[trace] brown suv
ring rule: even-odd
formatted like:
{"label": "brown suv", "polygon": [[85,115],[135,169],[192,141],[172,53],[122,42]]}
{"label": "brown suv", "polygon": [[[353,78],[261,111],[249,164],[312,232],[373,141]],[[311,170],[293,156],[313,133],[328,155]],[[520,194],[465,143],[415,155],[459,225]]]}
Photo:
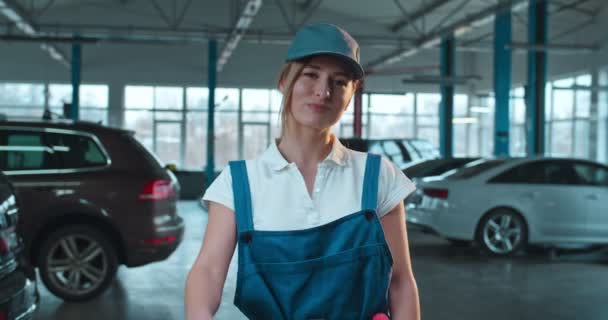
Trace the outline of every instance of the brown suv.
{"label": "brown suv", "polygon": [[113,279],[119,264],[133,267],[165,259],[176,249],[182,238],[184,227],[182,219],[176,213],[176,203],[179,186],[173,174],[164,168],[158,160],[135,139],[132,132],[86,122],[58,121],[4,121],[0,122],[0,167],[13,183],[21,202],[20,231],[24,238],[27,257],[39,270],[42,280],[50,291],[65,300],[80,301],[91,299],[104,291]]}

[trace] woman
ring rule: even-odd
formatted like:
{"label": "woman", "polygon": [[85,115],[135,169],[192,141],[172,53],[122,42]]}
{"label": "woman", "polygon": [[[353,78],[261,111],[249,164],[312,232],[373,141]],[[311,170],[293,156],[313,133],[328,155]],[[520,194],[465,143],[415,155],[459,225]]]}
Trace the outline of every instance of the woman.
{"label": "woman", "polygon": [[288,51],[287,61],[280,75],[278,86],[283,95],[282,136],[257,159],[231,163],[207,190],[203,198],[209,209],[208,225],[201,250],[188,276],[186,288],[186,313],[188,319],[210,319],[217,310],[231,257],[238,241],[238,270],[235,304],[249,319],[369,319],[380,313],[390,313],[392,319],[420,319],[418,292],[410,264],[403,200],[415,187],[389,160],[346,149],[330,131],[344,113],[363,76],[363,70],[359,62],[359,47],[355,40],[343,30],[331,24],[316,24],[299,29]]}

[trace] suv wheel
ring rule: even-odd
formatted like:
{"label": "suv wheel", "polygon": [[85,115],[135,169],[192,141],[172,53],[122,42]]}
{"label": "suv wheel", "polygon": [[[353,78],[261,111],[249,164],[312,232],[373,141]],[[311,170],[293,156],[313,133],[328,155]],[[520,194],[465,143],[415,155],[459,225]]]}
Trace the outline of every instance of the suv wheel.
{"label": "suv wheel", "polygon": [[493,211],[485,216],[481,221],[479,225],[476,240],[481,245],[482,249],[492,255],[499,256],[506,256],[514,254],[526,244],[527,240],[527,227],[522,217],[517,213],[511,210],[502,208]]}
{"label": "suv wheel", "polygon": [[40,251],[38,264],[41,277],[46,287],[55,295],[67,301],[83,301],[91,299],[99,295],[107,288],[114,278],[117,268],[117,258],[115,249],[107,237],[94,228],[82,225],[67,226],[54,232],[43,242]]}

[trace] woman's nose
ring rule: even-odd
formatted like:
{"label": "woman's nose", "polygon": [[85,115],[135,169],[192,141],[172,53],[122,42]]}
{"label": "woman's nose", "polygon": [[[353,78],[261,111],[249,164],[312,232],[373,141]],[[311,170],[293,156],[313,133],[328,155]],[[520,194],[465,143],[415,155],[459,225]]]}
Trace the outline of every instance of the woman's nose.
{"label": "woman's nose", "polygon": [[331,95],[331,86],[325,81],[318,81],[318,82],[315,88],[315,94],[320,97],[326,99],[324,98],[329,98]]}

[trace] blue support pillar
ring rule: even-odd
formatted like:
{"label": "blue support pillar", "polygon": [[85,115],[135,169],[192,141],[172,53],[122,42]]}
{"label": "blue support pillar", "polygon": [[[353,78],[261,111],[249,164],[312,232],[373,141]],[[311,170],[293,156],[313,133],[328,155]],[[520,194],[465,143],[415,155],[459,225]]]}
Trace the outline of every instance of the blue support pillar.
{"label": "blue support pillar", "polygon": [[[528,53],[528,62],[526,94],[527,109],[526,113],[527,133],[527,151],[528,155],[542,155],[545,151],[545,111],[545,88],[547,69],[547,61],[546,52],[530,50]],[[547,2],[544,0],[529,0],[528,37],[530,45],[536,45],[541,46],[546,45],[547,31]]]}
{"label": "blue support pillar", "polygon": [[511,80],[511,71],[512,61],[511,50],[507,48],[511,41],[512,36],[511,17],[511,12],[508,11],[497,15],[494,21],[494,29],[495,33],[494,40],[494,80],[495,102],[494,156],[509,156],[509,128],[510,124],[509,117],[509,104]]}
{"label": "blue support pillar", "polygon": [[454,38],[452,35],[442,39],[441,45],[441,78],[446,80],[441,83],[441,94],[442,96],[439,115],[440,115],[440,150],[442,157],[449,158],[453,156],[453,111],[454,91],[455,63],[455,51]]}
{"label": "blue support pillar", "polygon": [[70,118],[75,121],[79,119],[79,88],[81,81],[81,51],[82,51],[80,42],[72,44],[71,69],[72,95],[72,101],[70,111]]}
{"label": "blue support pillar", "polygon": [[215,94],[217,70],[217,41],[213,39],[208,42],[208,93],[209,91],[208,100],[208,113],[207,136],[207,160],[206,173],[207,187],[211,184],[215,177],[214,156],[214,143],[215,141],[214,128]]}

